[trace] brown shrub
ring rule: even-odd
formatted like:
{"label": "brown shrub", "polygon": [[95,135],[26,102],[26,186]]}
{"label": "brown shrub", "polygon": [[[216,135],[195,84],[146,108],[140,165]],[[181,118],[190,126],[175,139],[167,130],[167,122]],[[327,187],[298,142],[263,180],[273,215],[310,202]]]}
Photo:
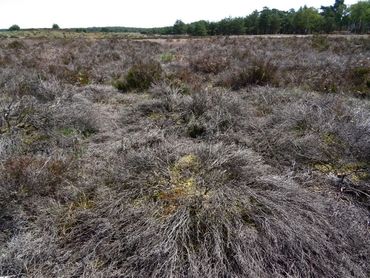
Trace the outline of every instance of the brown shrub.
{"label": "brown shrub", "polygon": [[25,46],[22,42],[17,40],[14,40],[8,44],[7,47],[7,48],[15,50],[24,49],[25,47]]}
{"label": "brown shrub", "polygon": [[276,76],[277,68],[271,61],[259,60],[253,60],[250,65],[248,65],[242,68],[232,70],[223,75],[217,83],[219,85],[237,90],[252,85],[262,86],[269,85],[276,85],[277,81]]}
{"label": "brown shrub", "polygon": [[194,71],[203,73],[208,74],[217,74],[220,72],[225,70],[229,66],[230,60],[227,59],[227,57],[218,56],[215,54],[210,54],[206,54],[198,57],[197,56],[190,60],[190,66]]}
{"label": "brown shrub", "polygon": [[62,184],[63,178],[66,174],[69,165],[69,161],[52,158],[46,158],[35,156],[16,156],[5,161],[3,168],[4,173],[0,177],[8,183],[7,187],[12,191],[14,191],[21,195],[32,196],[33,194],[44,195],[54,194]]}
{"label": "brown shrub", "polygon": [[86,85],[90,83],[90,75],[88,70],[86,69],[72,69],[66,66],[62,65],[49,65],[48,68],[48,72],[54,76],[58,79],[69,84],[78,85],[82,85],[80,86]]}

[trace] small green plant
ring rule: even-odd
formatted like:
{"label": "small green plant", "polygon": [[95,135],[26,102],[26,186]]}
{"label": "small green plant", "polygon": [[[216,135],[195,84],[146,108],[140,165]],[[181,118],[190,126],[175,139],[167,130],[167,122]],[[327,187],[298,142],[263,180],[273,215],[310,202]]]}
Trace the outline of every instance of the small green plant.
{"label": "small green plant", "polygon": [[76,129],[69,127],[63,127],[65,128],[61,128],[60,131],[61,134],[66,137],[71,137],[79,133],[78,132]]}
{"label": "small green plant", "polygon": [[90,82],[88,73],[85,71],[79,71],[77,75],[77,81],[79,85],[88,85]]}
{"label": "small green plant", "polygon": [[197,122],[193,121],[192,121],[188,124],[187,128],[187,132],[188,136],[192,138],[196,138],[200,137],[204,135],[206,131],[206,128],[201,124]]}
{"label": "small green plant", "polygon": [[162,75],[162,69],[159,63],[153,61],[145,63],[139,63],[132,66],[126,75],[124,79],[118,80],[113,83],[113,86],[119,90],[125,92],[132,90],[136,90],[143,91],[149,89],[150,85],[154,82],[160,80]]}
{"label": "small green plant", "polygon": [[87,127],[85,128],[81,131],[84,138],[88,138],[94,134],[97,133],[98,130],[92,127]]}
{"label": "small green plant", "polygon": [[[360,85],[366,81],[366,78],[367,78],[370,73],[370,68],[368,67],[358,67],[353,69],[352,74],[353,81],[355,85]],[[368,81],[370,81],[370,80],[367,80]]]}
{"label": "small green plant", "polygon": [[168,52],[164,53],[160,56],[160,58],[163,63],[169,63],[173,61],[174,59],[174,55],[172,53]]}
{"label": "small green plant", "polygon": [[302,119],[304,120],[300,120],[296,121],[295,125],[292,127],[292,131],[297,132],[295,133],[299,136],[303,136],[310,128],[310,124],[306,121],[308,120]]}

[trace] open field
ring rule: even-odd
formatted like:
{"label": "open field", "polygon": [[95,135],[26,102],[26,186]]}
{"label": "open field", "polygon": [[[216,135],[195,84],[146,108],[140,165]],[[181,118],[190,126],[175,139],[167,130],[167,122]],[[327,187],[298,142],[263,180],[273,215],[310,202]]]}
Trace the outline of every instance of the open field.
{"label": "open field", "polygon": [[122,38],[75,34],[77,36],[9,37],[0,38],[0,276],[31,277],[370,277],[370,36],[256,36],[183,39]]}
{"label": "open field", "polygon": [[[203,40],[206,38],[214,38],[218,36],[213,36],[192,37],[186,34],[180,35],[171,35],[149,34],[143,34],[136,32],[131,33],[129,32],[77,32],[66,30],[35,29],[35,30],[8,31],[6,30],[0,31],[0,39],[74,39],[134,39],[161,42],[159,41],[178,40]],[[306,38],[318,36],[314,34],[264,34],[254,35],[248,34],[250,35],[229,35],[228,38],[245,38],[249,39],[256,38]],[[348,32],[343,33],[339,32],[320,36],[331,38],[360,38],[369,39],[370,34],[352,34]]]}
{"label": "open field", "polygon": [[103,39],[122,38],[131,39],[136,38],[136,39],[148,37],[139,33],[135,33],[117,32],[118,33],[110,32],[105,33],[101,32],[91,32],[87,33],[81,32],[75,32],[63,30],[35,30],[31,30],[9,31],[4,31],[0,32],[0,38],[3,39],[9,38],[16,39],[27,39],[25,38],[32,39],[76,39],[80,38],[87,39]]}

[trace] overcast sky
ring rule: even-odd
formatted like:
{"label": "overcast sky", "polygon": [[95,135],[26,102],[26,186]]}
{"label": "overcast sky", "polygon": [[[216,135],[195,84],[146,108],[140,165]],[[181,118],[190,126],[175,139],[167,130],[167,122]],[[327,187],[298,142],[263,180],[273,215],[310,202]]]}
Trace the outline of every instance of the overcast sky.
{"label": "overcast sky", "polygon": [[[229,16],[244,16],[250,13],[255,9],[260,10],[265,6],[285,10],[292,8],[296,9],[303,5],[312,6],[318,8],[322,5],[330,5],[334,3],[334,0],[313,0],[309,1],[303,0],[290,1],[286,0],[256,0],[251,1],[243,0],[183,0],[181,1],[171,0],[64,0],[0,0],[0,28],[7,28],[13,24],[17,24],[22,28],[28,28],[51,27],[52,23],[56,23],[63,27],[120,26],[133,27],[156,27],[173,25],[176,19],[181,19],[187,23],[202,19],[213,21],[222,19]],[[358,2],[355,0],[346,0],[347,5]]]}

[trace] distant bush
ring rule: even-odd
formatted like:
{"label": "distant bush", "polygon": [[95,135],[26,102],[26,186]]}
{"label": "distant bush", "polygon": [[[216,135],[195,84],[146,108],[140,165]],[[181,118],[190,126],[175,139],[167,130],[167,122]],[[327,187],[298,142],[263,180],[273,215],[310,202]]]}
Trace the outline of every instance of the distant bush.
{"label": "distant bush", "polygon": [[11,31],[19,31],[20,29],[21,28],[17,25],[12,25],[11,28],[10,26],[8,30]]}
{"label": "distant bush", "polygon": [[162,68],[158,62],[151,61],[144,63],[139,63],[132,66],[124,78],[125,79],[118,80],[113,83],[114,87],[115,87],[119,90],[124,92],[132,90],[137,90],[141,91],[149,89],[150,85],[154,82],[160,80],[162,73]]}
{"label": "distant bush", "polygon": [[53,30],[59,30],[60,28],[58,24],[53,24],[52,27]]}

